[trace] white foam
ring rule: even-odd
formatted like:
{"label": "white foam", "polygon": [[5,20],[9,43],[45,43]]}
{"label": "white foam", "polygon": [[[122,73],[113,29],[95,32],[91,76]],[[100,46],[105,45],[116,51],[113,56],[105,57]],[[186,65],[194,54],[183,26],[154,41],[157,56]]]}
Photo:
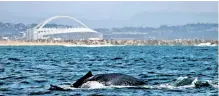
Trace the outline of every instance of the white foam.
{"label": "white foam", "polygon": [[100,88],[105,88],[107,87],[103,85],[103,84],[96,81],[89,81],[81,85],[81,88],[89,88],[93,89]]}
{"label": "white foam", "polygon": [[194,46],[217,46],[217,44],[212,44],[209,42],[205,43],[201,43],[197,45]]}
{"label": "white foam", "polygon": [[213,83],[213,81],[207,80],[207,81],[212,87],[217,88],[219,89],[219,87],[218,83],[216,84]]}
{"label": "white foam", "polygon": [[[153,87],[153,88],[162,89],[172,89],[170,90],[175,89],[181,89],[190,88],[194,88],[195,86],[195,84],[198,80],[197,76],[192,82],[190,85],[176,86],[174,86],[174,85],[170,83],[162,84],[154,86]],[[178,76],[177,81],[183,81],[181,80],[186,79],[189,77],[186,76],[184,77],[179,77]]]}

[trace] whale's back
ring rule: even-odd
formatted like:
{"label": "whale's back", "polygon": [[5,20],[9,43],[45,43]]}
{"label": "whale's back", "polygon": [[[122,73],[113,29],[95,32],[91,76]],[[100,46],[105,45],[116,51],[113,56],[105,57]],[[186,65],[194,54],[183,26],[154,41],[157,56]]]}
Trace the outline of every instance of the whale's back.
{"label": "whale's back", "polygon": [[99,74],[95,75],[90,78],[89,78],[85,81],[97,81],[106,85],[106,86],[113,85],[128,86],[134,86],[145,85],[145,82],[141,80],[128,75],[117,73],[110,73],[108,74]]}

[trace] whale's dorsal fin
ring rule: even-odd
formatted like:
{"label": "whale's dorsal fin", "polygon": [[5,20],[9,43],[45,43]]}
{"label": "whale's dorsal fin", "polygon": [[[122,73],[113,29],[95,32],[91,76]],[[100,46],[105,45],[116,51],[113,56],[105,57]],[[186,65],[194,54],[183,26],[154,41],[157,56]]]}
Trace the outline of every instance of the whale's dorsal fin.
{"label": "whale's dorsal fin", "polygon": [[91,71],[88,72],[88,73],[76,81],[73,85],[73,87],[77,88],[83,84],[86,79],[92,76],[93,76]]}

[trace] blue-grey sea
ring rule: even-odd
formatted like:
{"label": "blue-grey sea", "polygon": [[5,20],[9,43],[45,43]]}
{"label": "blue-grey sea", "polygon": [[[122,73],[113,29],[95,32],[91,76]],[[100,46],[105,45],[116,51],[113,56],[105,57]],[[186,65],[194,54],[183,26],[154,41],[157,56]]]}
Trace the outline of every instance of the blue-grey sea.
{"label": "blue-grey sea", "polygon": [[[83,95],[87,96],[88,95],[93,96],[98,95],[121,96],[218,96],[218,47],[208,47],[186,46],[122,46],[100,47],[75,47],[53,46],[0,46],[0,95],[12,96],[13,95],[23,96],[30,95],[46,95],[52,96],[56,95],[65,96],[74,95],[78,96]],[[57,85],[69,85],[73,83],[87,72],[91,70],[93,74],[116,73],[123,73],[144,80],[150,88],[111,88],[89,89],[80,89],[64,91],[49,90],[50,84]],[[213,82],[211,87],[201,87],[197,88],[192,86],[188,87],[178,87],[168,86],[177,79],[182,77],[190,77],[197,78],[201,81]]]}

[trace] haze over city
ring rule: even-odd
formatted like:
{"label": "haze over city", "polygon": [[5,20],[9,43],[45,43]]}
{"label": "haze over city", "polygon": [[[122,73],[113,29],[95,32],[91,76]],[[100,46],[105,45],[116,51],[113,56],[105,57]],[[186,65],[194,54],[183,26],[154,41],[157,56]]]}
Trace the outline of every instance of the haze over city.
{"label": "haze over city", "polygon": [[[213,2],[0,2],[0,9],[1,15],[0,22],[9,23],[22,23],[27,24],[36,23],[40,23],[41,21],[53,16],[60,15],[66,15],[74,17],[80,20],[87,25],[92,28],[107,28],[118,27],[133,26],[137,27],[141,26],[158,27],[161,25],[181,25],[191,23],[218,23],[218,2]],[[68,22],[63,22],[64,24],[68,24]]]}

